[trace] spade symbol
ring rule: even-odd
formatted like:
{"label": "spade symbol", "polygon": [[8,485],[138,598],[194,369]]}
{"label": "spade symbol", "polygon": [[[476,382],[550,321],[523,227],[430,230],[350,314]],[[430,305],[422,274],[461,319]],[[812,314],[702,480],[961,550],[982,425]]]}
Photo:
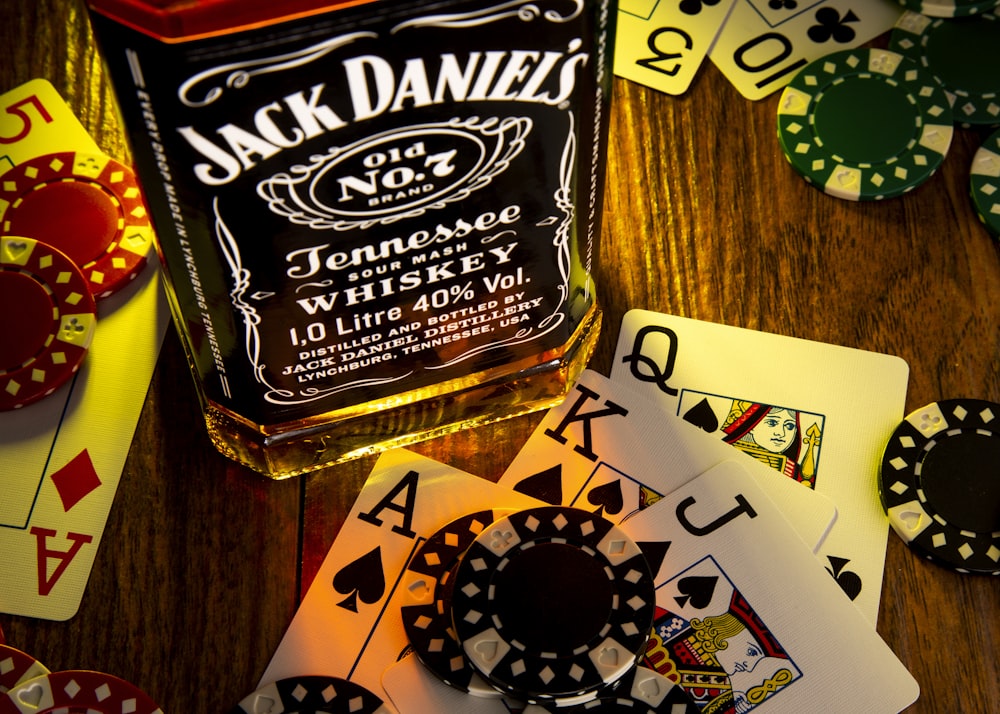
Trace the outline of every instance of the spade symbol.
{"label": "spade symbol", "polygon": [[667,552],[671,545],[671,541],[652,541],[648,542],[638,542],[637,544],[644,556],[654,576],[658,573],[663,564]]}
{"label": "spade symbol", "polygon": [[699,427],[708,433],[713,433],[718,429],[719,425],[718,419],[711,406],[706,398],[703,398],[682,416],[686,421]]}
{"label": "spade symbol", "polygon": [[374,549],[342,567],[334,576],[332,583],[335,591],[348,596],[336,605],[352,612],[358,613],[358,601],[367,604],[372,604],[378,602],[384,593],[386,585],[382,565],[380,547],[376,545]]}
{"label": "spade symbol", "polygon": [[513,486],[513,490],[553,505],[561,505],[562,501],[561,474],[561,465],[557,464],[552,467],[525,478]]}
{"label": "spade symbol", "polygon": [[620,513],[623,507],[623,496],[620,479],[595,487],[588,493],[587,498],[588,502],[597,507],[595,514],[603,517],[605,513],[613,515]]}
{"label": "spade symbol", "polygon": [[678,582],[679,596],[675,596],[675,600],[682,609],[689,605],[696,609],[703,609],[711,603],[718,580],[718,576],[689,576],[682,579]]}
{"label": "spade symbol", "polygon": [[826,569],[835,579],[837,583],[846,594],[852,602],[858,597],[862,590],[863,585],[860,576],[855,572],[843,569],[850,561],[849,559],[832,556],[826,556],[831,567]]}

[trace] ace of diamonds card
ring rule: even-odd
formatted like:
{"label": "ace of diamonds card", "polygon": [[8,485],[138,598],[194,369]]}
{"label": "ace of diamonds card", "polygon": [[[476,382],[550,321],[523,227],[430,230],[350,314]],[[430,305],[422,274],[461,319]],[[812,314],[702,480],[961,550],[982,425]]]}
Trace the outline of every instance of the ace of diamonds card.
{"label": "ace of diamonds card", "polygon": [[827,496],[837,505],[837,519],[818,552],[827,569],[874,626],[877,618],[889,524],[879,501],[876,481],[880,456],[889,437],[902,418],[909,370],[905,362],[897,357],[635,309],[623,318],[611,376],[612,381],[634,387],[656,402],[666,415],[688,422],[750,460],[766,466],[800,487]]}
{"label": "ace of diamonds card", "polygon": [[[151,260],[129,285],[99,303],[97,330],[80,370],[66,383],[41,400],[14,411],[0,412],[0,547],[5,574],[0,580],[0,612],[59,621],[73,617],[80,606],[120,479],[169,318],[164,295],[160,289],[155,260]],[[49,81],[37,78],[0,95],[0,183],[6,171],[36,157],[55,152],[101,153],[99,148]]]}

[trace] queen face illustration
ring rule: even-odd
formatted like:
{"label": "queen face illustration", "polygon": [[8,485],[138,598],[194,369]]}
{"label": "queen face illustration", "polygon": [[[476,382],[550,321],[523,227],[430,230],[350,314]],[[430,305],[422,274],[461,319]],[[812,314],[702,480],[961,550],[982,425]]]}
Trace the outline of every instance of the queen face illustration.
{"label": "queen face illustration", "polygon": [[782,453],[792,445],[797,435],[797,429],[795,412],[787,409],[773,408],[751,429],[750,434],[757,445],[773,453]]}

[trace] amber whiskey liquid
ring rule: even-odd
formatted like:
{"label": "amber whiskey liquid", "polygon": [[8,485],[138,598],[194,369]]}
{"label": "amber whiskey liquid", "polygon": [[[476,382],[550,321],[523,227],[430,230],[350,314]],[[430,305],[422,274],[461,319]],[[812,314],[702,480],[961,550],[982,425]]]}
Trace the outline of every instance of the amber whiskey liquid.
{"label": "amber whiskey liquid", "polygon": [[155,228],[173,318],[186,350],[211,438],[222,453],[274,479],[295,475],[359,456],[558,404],[591,355],[601,325],[592,274],[601,222],[614,11],[605,0],[444,0],[436,2],[307,2],[90,0],[92,22],[110,72]]}

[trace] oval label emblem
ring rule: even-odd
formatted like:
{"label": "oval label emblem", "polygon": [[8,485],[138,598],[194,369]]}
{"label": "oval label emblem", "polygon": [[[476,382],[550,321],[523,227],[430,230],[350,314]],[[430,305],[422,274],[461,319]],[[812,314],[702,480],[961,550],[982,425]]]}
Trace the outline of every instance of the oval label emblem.
{"label": "oval label emblem", "polygon": [[490,184],[522,149],[532,126],[530,118],[515,117],[459,120],[408,127],[375,135],[345,147],[332,147],[327,153],[311,156],[309,165],[296,165],[257,184],[258,194],[266,200],[270,209],[294,223],[318,229],[349,230],[421,215],[427,210],[466,198],[471,193]]}

